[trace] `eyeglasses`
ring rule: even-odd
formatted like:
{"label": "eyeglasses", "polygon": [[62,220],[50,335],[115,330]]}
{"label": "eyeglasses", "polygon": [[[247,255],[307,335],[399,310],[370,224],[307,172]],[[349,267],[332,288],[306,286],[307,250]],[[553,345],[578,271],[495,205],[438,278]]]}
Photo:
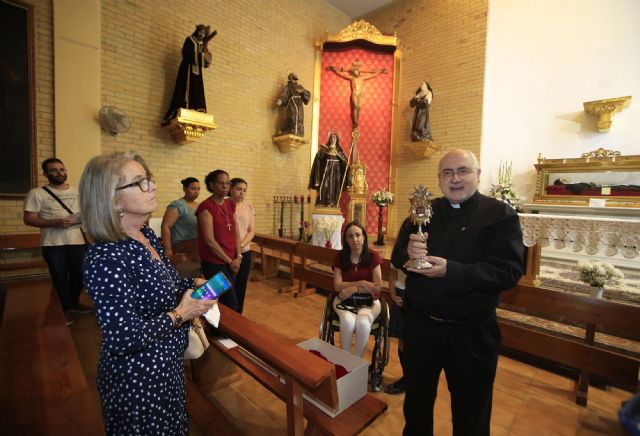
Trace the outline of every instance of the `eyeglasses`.
{"label": "eyeglasses", "polygon": [[464,179],[468,177],[477,170],[475,169],[463,167],[455,170],[451,169],[445,169],[440,173],[440,177],[444,179],[452,179],[456,174],[460,179]]}
{"label": "eyeglasses", "polygon": [[116,187],[116,191],[126,189],[134,186],[138,186],[141,191],[144,192],[148,192],[152,182],[155,186],[155,180],[154,182],[153,176],[149,175],[149,177],[143,178],[139,180],[120,187]]}

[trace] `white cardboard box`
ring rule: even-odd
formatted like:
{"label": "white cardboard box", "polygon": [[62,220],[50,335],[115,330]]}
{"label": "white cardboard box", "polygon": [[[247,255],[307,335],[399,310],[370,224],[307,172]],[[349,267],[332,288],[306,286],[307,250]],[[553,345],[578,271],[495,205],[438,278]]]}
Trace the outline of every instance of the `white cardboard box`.
{"label": "white cardboard box", "polygon": [[337,388],[339,401],[338,408],[332,409],[315,399],[307,393],[304,393],[304,397],[315,405],[328,415],[334,417],[350,406],[361,398],[367,393],[368,371],[368,362],[365,360],[332,345],[317,338],[312,338],[297,344],[302,348],[306,350],[314,350],[318,351],[332,363],[343,365],[349,373],[337,380]]}

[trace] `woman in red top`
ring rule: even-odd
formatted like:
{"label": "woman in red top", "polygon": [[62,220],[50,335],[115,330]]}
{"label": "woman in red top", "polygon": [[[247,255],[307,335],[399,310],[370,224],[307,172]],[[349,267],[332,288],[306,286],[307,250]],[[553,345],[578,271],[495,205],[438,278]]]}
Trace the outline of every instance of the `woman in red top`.
{"label": "woman in red top", "polygon": [[[334,300],[333,306],[340,319],[340,343],[343,350],[350,352],[352,339],[355,331],[355,343],[354,354],[362,358],[367,345],[372,323],[380,313],[381,309],[379,298],[381,289],[381,258],[375,251],[369,251],[367,233],[363,226],[357,221],[352,221],[346,225],[342,237],[342,249],[336,256],[333,267],[334,273],[334,288],[338,296]],[[351,298],[355,294],[368,294],[372,296],[372,306],[357,307]]]}
{"label": "woman in red top", "polygon": [[[198,206],[196,213],[198,224],[198,249],[201,261],[202,273],[208,279],[217,273],[221,271],[232,281],[240,266],[242,258],[240,250],[240,240],[235,218],[235,203],[225,197],[228,193],[230,184],[228,172],[218,169],[208,174],[205,179],[205,186],[212,195]],[[238,312],[238,302],[235,290],[231,289],[221,296],[218,301]]]}

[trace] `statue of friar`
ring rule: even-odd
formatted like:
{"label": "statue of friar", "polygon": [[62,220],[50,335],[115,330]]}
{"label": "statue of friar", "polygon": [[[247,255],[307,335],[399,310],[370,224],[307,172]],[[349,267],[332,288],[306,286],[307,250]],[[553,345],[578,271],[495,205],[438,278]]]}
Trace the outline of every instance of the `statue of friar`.
{"label": "statue of friar", "polygon": [[300,137],[304,136],[304,110],[303,106],[309,103],[311,93],[298,83],[298,76],[294,73],[288,74],[288,82],[276,103],[279,106],[283,107],[284,111],[283,119],[281,127],[278,132],[279,135],[288,134],[292,134]]}

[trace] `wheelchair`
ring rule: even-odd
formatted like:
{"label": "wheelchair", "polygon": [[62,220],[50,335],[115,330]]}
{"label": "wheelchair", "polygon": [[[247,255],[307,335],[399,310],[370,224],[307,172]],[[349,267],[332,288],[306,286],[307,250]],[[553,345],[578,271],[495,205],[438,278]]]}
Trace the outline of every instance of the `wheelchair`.
{"label": "wheelchair", "polygon": [[[375,319],[371,327],[371,334],[375,339],[374,347],[372,352],[371,363],[369,366],[369,383],[372,391],[377,392],[381,390],[383,382],[383,371],[389,360],[389,338],[388,329],[390,316],[388,304],[382,299],[380,299],[381,309],[380,315]],[[333,307],[333,302],[336,297],[334,294],[330,293],[327,297],[320,327],[319,339],[329,343],[335,346],[334,334],[340,331],[340,319]]]}

